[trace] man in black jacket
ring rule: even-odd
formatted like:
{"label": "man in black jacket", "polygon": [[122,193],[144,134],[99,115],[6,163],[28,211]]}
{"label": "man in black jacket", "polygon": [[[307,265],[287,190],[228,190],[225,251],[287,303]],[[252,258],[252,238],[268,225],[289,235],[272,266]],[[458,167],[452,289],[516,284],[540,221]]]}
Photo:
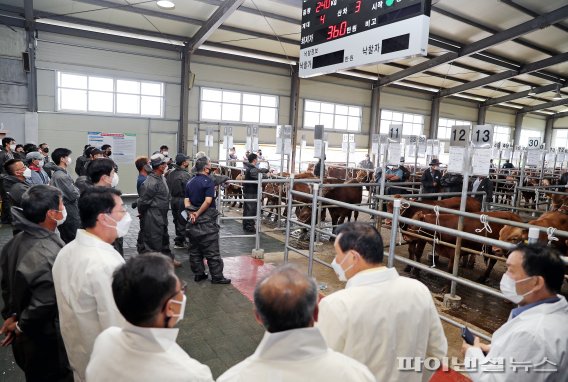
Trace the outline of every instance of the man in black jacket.
{"label": "man in black jacket", "polygon": [[[256,167],[258,160],[257,154],[251,153],[248,157],[248,163],[244,163],[245,173],[244,180],[251,181],[258,181],[258,173],[268,173],[270,169],[260,169]],[[244,199],[257,199],[258,195],[258,184],[254,183],[245,183],[243,186]],[[249,217],[256,216],[257,210],[257,202],[244,202],[243,217]],[[251,219],[243,219],[242,223],[244,232],[256,233],[255,220]]]}
{"label": "man in black jacket", "polygon": [[138,253],[155,252],[160,252],[170,257],[176,267],[182,266],[180,262],[176,260],[169,246],[168,223],[167,218],[170,202],[169,188],[163,175],[167,168],[169,159],[161,154],[158,153],[151,156],[150,161],[152,171],[142,185],[140,191],[138,202],[138,210],[142,217],[143,226],[140,228],[143,232],[142,237],[142,245]]}
{"label": "man in black jacket", "polygon": [[[469,189],[473,192],[486,192],[485,199],[485,203],[489,203],[493,202],[493,185],[491,180],[488,177],[481,176],[471,179],[476,179],[470,185]],[[483,201],[483,194],[474,195],[472,196],[481,202]]]}
{"label": "man in black jacket", "polygon": [[84,149],[83,154],[76,159],[75,171],[78,176],[84,176],[85,174],[85,163],[90,160],[90,151],[95,148],[90,145],[85,145]]}
{"label": "man in black jacket", "polygon": [[[440,163],[438,159],[432,159],[429,169],[425,170],[422,176],[421,180],[423,191],[423,193],[435,193],[439,192],[440,188],[440,183],[442,175],[439,169]],[[428,197],[429,200],[435,197]]]}
{"label": "man in black jacket", "polygon": [[175,162],[173,165],[173,170],[169,172],[166,178],[171,198],[171,208],[176,235],[174,241],[174,248],[185,248],[185,227],[186,221],[182,218],[181,214],[184,209],[185,188],[191,177],[188,171],[190,157],[180,153],[176,155]]}
{"label": "man in black jacket", "polygon": [[[0,149],[0,174],[5,174],[4,165],[8,160],[14,159],[14,151],[16,146],[16,142],[13,138],[9,137],[2,138],[2,149]],[[0,177],[0,193],[3,203],[1,209],[1,224],[10,224],[11,220],[10,209],[10,205],[2,179]]]}
{"label": "man in black jacket", "polygon": [[24,174],[27,168],[21,159],[11,159],[4,163],[4,173],[2,177],[5,191],[9,196],[5,202],[12,206],[21,207],[21,199],[23,194],[30,188],[30,184],[27,183]]}
{"label": "man in black jacket", "polygon": [[63,202],[61,192],[53,187],[45,185],[36,185],[25,193],[22,198],[22,209],[12,208],[16,227],[21,231],[4,246],[0,260],[2,271],[2,294],[4,301],[3,317],[6,321],[0,330],[6,336],[2,342],[2,346],[12,345],[15,361],[24,372],[27,381],[73,381],[73,375],[69,365],[59,328],[58,312],[52,274],[52,266],[59,251],[65,244],[55,232],[57,226],[65,219]]}

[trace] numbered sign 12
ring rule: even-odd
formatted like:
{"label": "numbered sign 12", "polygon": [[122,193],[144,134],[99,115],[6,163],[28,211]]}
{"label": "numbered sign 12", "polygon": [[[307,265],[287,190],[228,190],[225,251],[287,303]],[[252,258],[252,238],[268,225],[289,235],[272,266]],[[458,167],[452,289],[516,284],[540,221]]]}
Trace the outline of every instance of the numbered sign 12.
{"label": "numbered sign 12", "polygon": [[482,148],[487,148],[492,147],[493,141],[493,131],[494,129],[492,125],[475,125],[472,132],[471,141],[475,147]]}
{"label": "numbered sign 12", "polygon": [[402,131],[403,125],[401,124],[391,124],[389,128],[389,132],[388,136],[390,140],[396,142],[400,142],[402,137]]}
{"label": "numbered sign 12", "polygon": [[468,145],[471,127],[469,126],[452,126],[450,136],[450,146],[460,146],[464,147]]}

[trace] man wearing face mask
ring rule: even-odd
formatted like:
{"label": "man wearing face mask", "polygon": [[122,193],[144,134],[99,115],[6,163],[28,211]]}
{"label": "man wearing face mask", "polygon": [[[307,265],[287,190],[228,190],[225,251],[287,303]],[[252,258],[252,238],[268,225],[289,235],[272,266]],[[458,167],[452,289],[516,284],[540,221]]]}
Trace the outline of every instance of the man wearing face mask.
{"label": "man wearing face mask", "polygon": [[186,222],[181,215],[185,208],[184,206],[185,188],[191,177],[188,171],[190,157],[179,152],[176,156],[176,162],[173,166],[173,170],[169,172],[166,178],[171,197],[171,208],[176,235],[174,240],[175,248],[186,248],[185,239],[185,226]]}
{"label": "man wearing face mask", "polygon": [[[261,169],[257,167],[258,162],[258,158],[256,154],[253,153],[248,156],[248,163],[243,163],[245,170],[244,179],[248,181],[257,181],[259,173],[265,174],[269,172],[269,169]],[[258,183],[245,183],[243,186],[243,193],[244,199],[258,199]],[[243,217],[254,217],[257,213],[257,202],[244,202]],[[251,219],[243,219],[242,222],[243,231],[250,233],[256,233],[255,220]]]}
{"label": "man wearing face mask", "polygon": [[209,367],[191,358],[175,341],[179,331],[175,326],[184,317],[187,299],[185,293],[186,286],[175,274],[170,259],[158,253],[149,253],[142,256],[132,257],[114,273],[112,287],[115,303],[127,322],[123,327],[110,327],[99,335],[95,343],[91,359],[87,368],[87,380],[91,382],[122,381],[183,381],[212,382],[213,378]]}
{"label": "man wearing face mask", "polygon": [[29,162],[30,176],[27,180],[31,185],[45,184],[49,184],[50,178],[47,173],[43,170],[44,162],[44,158],[42,154],[36,151],[32,151],[26,155],[26,160]]}
{"label": "man wearing face mask", "polygon": [[44,164],[48,163],[50,161],[49,156],[49,148],[47,143],[41,143],[38,148],[38,152],[44,157]]}
{"label": "man wearing face mask", "polygon": [[[431,159],[430,167],[426,170],[424,172],[421,179],[423,193],[435,193],[439,192],[440,188],[440,182],[442,175],[439,169],[440,163],[438,159]],[[431,199],[436,197],[426,197],[423,199]]]}
{"label": "man wearing face mask", "polygon": [[4,300],[2,315],[5,321],[0,331],[5,337],[0,345],[5,346],[12,345],[15,361],[24,372],[27,381],[73,381],[72,373],[68,362],[59,327],[56,299],[52,275],[52,267],[58,253],[65,244],[55,232],[57,227],[65,218],[65,209],[60,191],[53,187],[45,185],[37,185],[28,190],[22,197],[22,209],[13,208],[14,225],[20,232],[4,246],[1,257],[2,271],[2,293]]}
{"label": "man wearing face mask", "polygon": [[322,381],[329,382],[374,382],[375,378],[366,367],[359,362],[329,348],[319,330],[313,326],[318,317],[318,290],[315,280],[301,272],[291,263],[275,269],[257,284],[254,292],[255,318],[266,330],[263,338],[253,355],[228,370],[216,380],[220,382],[257,381],[302,382]]}
{"label": "man wearing face mask", "polygon": [[[568,381],[568,304],[565,297],[560,294],[564,276],[565,265],[559,255],[553,248],[538,244],[520,244],[509,255],[506,262],[507,270],[502,278],[500,288],[506,298],[519,306],[512,310],[508,321],[494,333],[490,345],[482,344],[476,336],[473,346],[463,343],[462,352],[466,358],[477,360],[477,366],[500,359],[505,361],[505,373],[486,372],[482,365],[474,372],[469,372],[469,376],[473,381],[534,382],[544,381],[551,382]],[[519,366],[515,372],[511,367],[513,363],[530,365],[527,369]],[[556,370],[537,373],[536,369]]]}
{"label": "man wearing face mask", "polygon": [[2,201],[10,206],[21,207],[21,201],[22,195],[30,188],[30,184],[26,180],[31,176],[31,172],[20,159],[11,159],[4,163],[4,174],[1,176],[7,196],[6,200]]}
{"label": "man wearing face mask", "polygon": [[[0,150],[0,174],[5,174],[5,169],[4,164],[9,160],[14,158],[13,152],[16,146],[16,142],[13,138],[9,137],[2,138],[2,147]],[[10,207],[9,199],[4,186],[2,178],[0,176],[0,195],[3,202],[1,208],[1,224],[10,224],[11,220]]]}
{"label": "man wearing face mask", "polygon": [[84,229],[77,230],[77,237],[60,251],[53,266],[53,277],[57,299],[61,331],[74,376],[76,381],[84,381],[86,369],[96,337],[103,331],[112,326],[122,326],[125,322],[114,301],[111,286],[113,272],[125,261],[112,245],[117,237],[123,237],[128,231],[131,220],[122,200],[120,190],[103,187],[91,187],[83,193],[79,201],[79,210]]}
{"label": "man wearing face mask", "polygon": [[52,156],[53,163],[55,164],[50,183],[53,186],[59,189],[63,195],[63,199],[68,215],[66,221],[59,228],[62,240],[66,243],[68,243],[75,239],[77,230],[81,225],[81,221],[79,216],[78,201],[80,194],[78,189],[75,185],[73,180],[68,172],[68,169],[72,163],[71,154],[71,150],[64,148],[58,148],[53,151]]}
{"label": "man wearing face mask", "polygon": [[141,226],[143,243],[138,253],[155,252],[160,252],[170,257],[176,267],[180,267],[181,263],[176,260],[169,246],[168,222],[167,217],[170,204],[170,198],[169,189],[164,176],[167,167],[168,159],[163,155],[158,153],[151,156],[150,160],[152,171],[142,185],[140,191],[138,202],[138,210],[142,217],[141,221],[144,224]]}
{"label": "man wearing face mask", "polygon": [[[412,373],[397,370],[398,357],[416,357],[420,359],[445,357],[447,352],[447,341],[432,297],[427,287],[416,280],[400,276],[395,268],[387,268],[383,263],[383,244],[381,236],[374,227],[363,223],[347,223],[337,228],[337,236],[334,244],[336,256],[332,263],[333,268],[341,281],[348,281],[345,288],[322,299],[319,305],[319,313],[317,325],[330,347],[364,364],[371,370],[377,381],[402,381],[411,382],[428,381],[431,375],[428,371]],[[412,322],[421,324],[408,325]]]}
{"label": "man wearing face mask", "polygon": [[[112,154],[112,149],[111,145],[107,144],[103,145],[101,147],[102,154],[104,158],[108,158],[113,159],[111,158],[110,158]],[[116,173],[118,173],[118,165],[113,160],[113,164],[115,172]]]}

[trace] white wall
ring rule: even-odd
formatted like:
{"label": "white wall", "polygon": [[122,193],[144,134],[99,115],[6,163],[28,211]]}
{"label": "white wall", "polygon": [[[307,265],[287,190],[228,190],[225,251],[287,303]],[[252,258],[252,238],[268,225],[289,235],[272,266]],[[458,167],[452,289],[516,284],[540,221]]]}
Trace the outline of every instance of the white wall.
{"label": "white wall", "polygon": [[[38,141],[47,142],[52,150],[58,147],[67,147],[73,151],[72,157],[78,157],[87,143],[87,132],[91,131],[127,133],[135,133],[137,138],[137,156],[150,154],[159,149],[160,144],[167,144],[174,154],[180,107],[179,101],[181,65],[178,53],[102,42],[46,33],[41,33],[39,37],[36,60],[38,85],[39,129]],[[164,118],[154,118],[57,112],[56,81],[56,71],[65,71],[83,74],[95,74],[130,79],[159,81],[165,83],[165,99]],[[125,193],[135,193],[137,172],[133,163],[119,163],[120,184],[119,188]]]}

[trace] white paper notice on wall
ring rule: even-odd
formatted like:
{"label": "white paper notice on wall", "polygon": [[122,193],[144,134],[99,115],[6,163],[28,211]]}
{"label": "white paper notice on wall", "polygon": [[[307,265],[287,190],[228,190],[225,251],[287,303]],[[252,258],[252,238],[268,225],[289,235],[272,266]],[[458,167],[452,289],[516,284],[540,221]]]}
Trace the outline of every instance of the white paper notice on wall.
{"label": "white paper notice on wall", "polygon": [[259,141],[257,136],[254,136],[253,138],[252,145],[253,143],[252,151],[256,152],[257,151],[259,150]]}
{"label": "white paper notice on wall", "polygon": [[348,151],[349,142],[343,141],[342,144],[342,151],[343,153],[347,153]]}
{"label": "white paper notice on wall", "polygon": [[350,142],[349,151],[351,153],[355,153],[356,147],[356,143],[354,142]]}
{"label": "white paper notice on wall", "polygon": [[542,164],[542,160],[543,152],[540,150],[527,150],[526,165],[533,166],[538,166]]}
{"label": "white paper notice on wall", "polygon": [[450,146],[449,153],[448,172],[463,173],[465,169],[465,154],[466,148],[458,146]]}
{"label": "white paper notice on wall", "polygon": [[472,158],[472,174],[482,176],[488,176],[490,167],[491,154],[492,148],[479,148],[474,150]]}
{"label": "white paper notice on wall", "polygon": [[380,154],[379,153],[379,143],[377,142],[372,142],[372,153],[376,155]]}
{"label": "white paper notice on wall", "polygon": [[321,158],[322,148],[322,140],[318,139],[315,139],[314,142],[314,158]]}
{"label": "white paper notice on wall", "polygon": [[388,164],[399,164],[402,152],[402,145],[398,143],[392,143],[389,145],[388,154]]}
{"label": "white paper notice on wall", "polygon": [[292,144],[291,139],[285,139],[284,142],[284,154],[289,155],[291,155],[292,151]]}

